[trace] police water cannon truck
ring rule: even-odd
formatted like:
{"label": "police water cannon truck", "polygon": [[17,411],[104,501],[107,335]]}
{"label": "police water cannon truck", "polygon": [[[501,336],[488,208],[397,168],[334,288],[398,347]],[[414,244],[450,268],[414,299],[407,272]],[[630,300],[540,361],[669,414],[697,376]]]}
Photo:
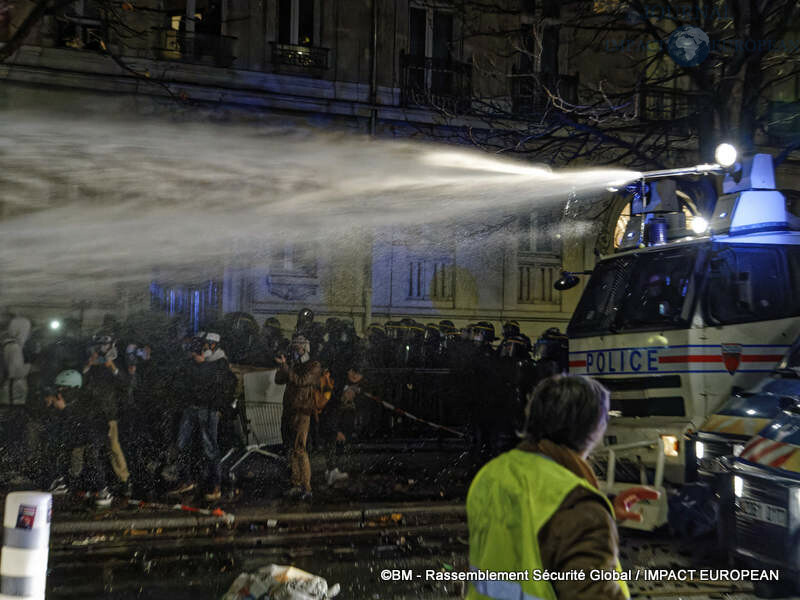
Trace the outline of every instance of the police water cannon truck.
{"label": "police water cannon truck", "polygon": [[[614,492],[616,472],[614,458],[618,455],[640,479],[661,486],[661,478],[680,485],[686,478],[689,442],[686,434],[693,432],[730,397],[733,388],[748,389],[770,374],[800,332],[800,305],[795,300],[800,294],[800,229],[797,218],[787,212],[785,196],[776,188],[772,157],[763,153],[737,163],[733,148],[725,144],[718,149],[716,164],[644,173],[632,188],[631,217],[618,252],[597,262],[568,327],[570,372],[595,377],[611,391],[610,420],[603,446],[595,454],[598,464],[607,466],[607,487]],[[676,176],[724,174],[723,190],[705,219],[696,218],[688,230],[676,194]],[[640,528],[651,529],[666,523],[666,493],[657,507],[642,505],[645,519]],[[578,282],[575,276],[567,274],[557,283],[564,290]]]}

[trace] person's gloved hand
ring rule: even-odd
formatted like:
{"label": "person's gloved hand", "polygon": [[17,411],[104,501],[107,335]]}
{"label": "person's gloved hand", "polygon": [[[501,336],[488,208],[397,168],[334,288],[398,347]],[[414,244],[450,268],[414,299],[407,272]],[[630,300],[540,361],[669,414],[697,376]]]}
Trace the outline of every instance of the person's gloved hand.
{"label": "person's gloved hand", "polygon": [[630,510],[632,506],[641,500],[655,500],[660,498],[660,492],[654,489],[643,486],[635,486],[622,491],[613,500],[613,505],[615,517],[618,521],[629,520],[640,522],[642,521],[642,515]]}

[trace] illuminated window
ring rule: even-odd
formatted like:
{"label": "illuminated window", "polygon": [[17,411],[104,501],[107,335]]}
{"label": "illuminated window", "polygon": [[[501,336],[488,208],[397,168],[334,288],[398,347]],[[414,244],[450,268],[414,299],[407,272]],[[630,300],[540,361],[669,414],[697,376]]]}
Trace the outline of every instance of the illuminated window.
{"label": "illuminated window", "polygon": [[279,43],[284,44],[310,46],[314,45],[314,0],[279,0],[279,7],[278,38]]}
{"label": "illuminated window", "polygon": [[614,236],[614,248],[619,248],[622,242],[622,240],[630,220],[630,204],[626,204],[619,216],[615,227]]}

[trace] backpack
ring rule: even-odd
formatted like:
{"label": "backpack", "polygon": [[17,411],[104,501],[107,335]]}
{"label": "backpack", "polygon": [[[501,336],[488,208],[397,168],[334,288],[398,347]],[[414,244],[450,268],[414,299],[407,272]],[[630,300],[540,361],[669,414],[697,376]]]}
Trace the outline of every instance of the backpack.
{"label": "backpack", "polygon": [[324,370],[320,378],[319,384],[315,386],[313,391],[314,409],[314,413],[317,418],[327,405],[333,395],[334,383],[333,379],[329,370]]}

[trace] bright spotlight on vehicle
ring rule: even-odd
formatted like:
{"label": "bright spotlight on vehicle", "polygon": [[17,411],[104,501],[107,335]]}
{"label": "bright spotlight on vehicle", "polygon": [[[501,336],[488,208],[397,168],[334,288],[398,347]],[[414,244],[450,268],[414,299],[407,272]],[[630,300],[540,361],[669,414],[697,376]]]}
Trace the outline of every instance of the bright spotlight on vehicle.
{"label": "bright spotlight on vehicle", "polygon": [[734,476],[733,480],[734,488],[734,493],[736,497],[741,497],[743,493],[744,483],[742,478],[738,476]]}
{"label": "bright spotlight on vehicle", "polygon": [[50,322],[49,327],[50,325],[51,330],[57,330],[61,328],[61,322],[58,320],[56,320],[55,319]]}
{"label": "bright spotlight on vehicle", "polygon": [[696,458],[702,460],[704,457],[704,443],[699,441],[695,441],[695,452]]}
{"label": "bright spotlight on vehicle", "polygon": [[728,143],[723,143],[718,145],[715,151],[715,161],[721,166],[726,168],[734,165],[737,158],[737,151],[735,147]]}
{"label": "bright spotlight on vehicle", "polygon": [[701,234],[705,232],[708,228],[709,224],[705,218],[697,216],[692,220],[692,225],[691,225],[693,232],[697,234]]}
{"label": "bright spotlight on vehicle", "polygon": [[676,457],[679,455],[679,444],[677,436],[667,435],[660,435],[663,447],[663,451],[665,456]]}

